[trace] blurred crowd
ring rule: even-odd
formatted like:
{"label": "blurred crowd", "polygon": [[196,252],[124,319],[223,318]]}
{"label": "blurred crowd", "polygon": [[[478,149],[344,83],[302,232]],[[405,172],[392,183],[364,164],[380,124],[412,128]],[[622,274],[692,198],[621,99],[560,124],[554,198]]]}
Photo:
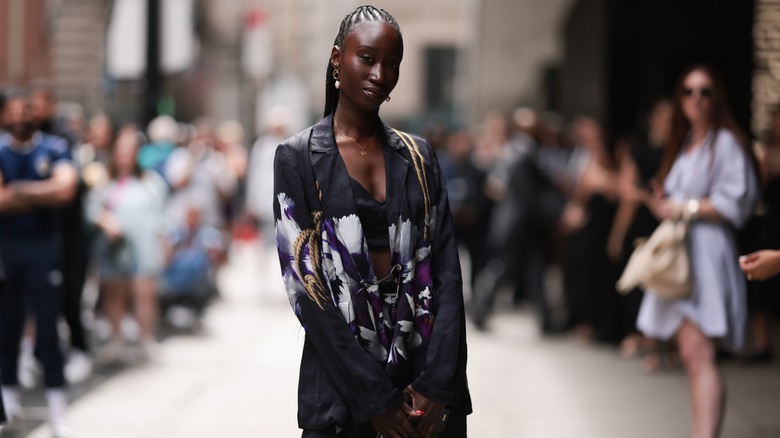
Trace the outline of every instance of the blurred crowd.
{"label": "blurred crowd", "polygon": [[[566,122],[561,116],[521,107],[510,113],[490,113],[476,126],[451,131],[436,125],[426,134],[438,148],[459,238],[470,277],[469,315],[476,328],[488,332],[490,315],[499,307],[531,306],[537,318],[541,334],[548,335],[570,333],[584,340],[616,346],[622,357],[640,357],[647,372],[679,364],[674,345],[654,341],[641,335],[635,326],[644,291],[637,289],[623,296],[614,287],[637,242],[650,236],[660,222],[648,206],[647,198],[658,189],[657,176],[671,132],[673,101],[661,98],[648,109],[632,134],[617,136],[610,134],[597,119],[583,115]],[[775,117],[770,137],[755,147],[765,193],[751,221],[738,232],[742,255],[761,248],[777,248],[780,243],[778,185],[780,178],[780,111]],[[749,363],[772,362],[771,315],[778,315],[777,279],[769,282],[748,282],[749,315],[748,348],[741,359]],[[734,357],[724,350],[721,357]]]}
{"label": "blurred crowd", "polygon": [[[5,269],[0,272],[6,302],[0,332],[3,366],[3,398],[10,416],[19,398],[18,387],[46,386],[50,391],[88,379],[96,367],[112,367],[138,364],[157,357],[159,337],[180,330],[197,331],[210,302],[219,296],[216,275],[228,260],[231,244],[237,239],[261,242],[263,276],[270,279],[257,289],[274,287],[278,274],[273,236],[272,205],[273,182],[272,167],[276,145],[288,137],[289,113],[283,108],[272,108],[267,118],[267,131],[252,147],[241,124],[233,120],[219,121],[204,116],[186,124],[166,115],[156,117],[145,127],[132,123],[117,123],[105,113],[86,114],[78,107],[58,104],[53,88],[46,82],[36,82],[26,89],[10,88],[2,90],[0,149],[4,152],[0,201],[0,255]],[[28,188],[47,195],[25,198]],[[26,259],[22,247],[36,248]],[[39,288],[33,279],[47,283]],[[31,289],[44,291],[38,297]]]}
{"label": "blurred crowd", "polygon": [[[250,144],[241,123],[203,117],[187,123],[159,115],[144,128],[132,123],[117,124],[101,111],[87,117],[78,107],[58,105],[53,89],[43,81],[25,90],[5,90],[3,126],[7,136],[20,126],[66,140],[68,158],[78,170],[79,180],[73,197],[56,207],[61,220],[62,316],[67,323],[68,358],[65,370],[69,380],[77,382],[89,376],[95,359],[104,364],[127,363],[153,356],[160,322],[179,328],[196,327],[210,300],[218,295],[215,273],[226,263],[233,238],[259,238],[264,262],[260,269],[270,294],[276,276],[272,213],[273,176],[271,172],[276,146],[289,136],[289,114],[284,107],[271,108],[266,118],[266,132]],[[664,348],[640,336],[635,327],[642,291],[620,296],[614,286],[637,240],[649,236],[659,223],[642,200],[654,183],[671,128],[672,101],[662,98],[652,105],[632,135],[612,137],[594,117],[580,116],[568,122],[558,115],[521,107],[508,114],[491,112],[478,125],[457,129],[436,125],[423,134],[436,147],[447,183],[451,207],[466,266],[469,316],[479,330],[489,330],[489,316],[502,304],[533,306],[543,335],[571,332],[584,339],[619,345],[622,356],[648,355],[646,366],[654,369]],[[764,247],[780,247],[780,235],[769,226],[780,209],[780,114],[767,141],[756,147],[765,183],[765,196],[754,217],[741,233],[742,253]],[[755,360],[771,360],[770,321],[778,306],[770,291],[779,285],[773,281],[749,284],[752,346]],[[21,345],[19,373],[23,385],[32,386],[41,373],[34,356],[35,327],[28,321]],[[12,111],[14,100],[22,103],[23,110]]]}
{"label": "blurred crowd", "polygon": [[[289,136],[289,111],[279,106],[267,112],[265,134],[249,140],[241,123],[201,117],[188,124],[165,115],[156,117],[146,127],[130,123],[117,124],[106,113],[85,114],[79,107],[59,105],[53,89],[43,81],[25,89],[3,89],[0,147],[30,144],[30,150],[46,150],[49,156],[29,159],[30,176],[4,174],[0,199],[0,255],[6,267],[6,289],[32,287],[34,279],[46,279],[49,287],[61,287],[62,301],[25,297],[15,318],[4,318],[2,327],[3,399],[18,404],[17,384],[28,388],[44,382],[49,389],[86,380],[95,366],[128,365],[156,357],[161,323],[175,329],[196,329],[210,301],[219,295],[215,275],[228,260],[235,239],[258,241],[264,266],[258,266],[267,293],[281,293],[273,235],[273,161],[276,147]],[[675,362],[674,347],[644,338],[635,328],[643,291],[619,295],[614,286],[637,240],[650,235],[659,222],[644,202],[654,185],[671,130],[672,100],[659,99],[648,110],[632,135],[612,136],[597,119],[583,115],[570,120],[521,106],[509,114],[493,112],[476,125],[459,129],[435,125],[423,134],[437,150],[447,186],[466,273],[469,317],[478,330],[489,331],[491,314],[500,306],[532,306],[542,335],[571,333],[585,340],[616,345],[623,357],[641,356],[648,372]],[[780,111],[768,139],[755,147],[764,186],[763,199],[752,220],[740,232],[742,254],[761,248],[780,248],[780,233],[776,226],[780,212]],[[749,283],[750,339],[746,361],[772,361],[771,315],[778,312],[777,280]],[[24,188],[26,180],[51,179],[48,188]],[[22,208],[26,192],[37,217]],[[26,260],[20,248],[36,248]],[[55,392],[49,406],[58,406]],[[67,169],[76,170],[73,182]]]}

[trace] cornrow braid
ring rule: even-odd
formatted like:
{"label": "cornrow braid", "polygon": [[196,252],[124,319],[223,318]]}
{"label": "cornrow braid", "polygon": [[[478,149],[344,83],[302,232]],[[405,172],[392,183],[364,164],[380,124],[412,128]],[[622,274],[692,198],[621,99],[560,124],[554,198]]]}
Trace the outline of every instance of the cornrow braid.
{"label": "cornrow braid", "polygon": [[[364,23],[375,22],[388,24],[401,34],[400,28],[395,18],[383,9],[368,5],[364,5],[358,7],[341,21],[339,31],[334,41],[333,45],[341,48],[344,42],[356,25]],[[333,77],[334,68],[329,59],[326,71],[326,98],[324,112],[324,117],[326,117],[335,111],[339,97],[339,91],[335,87],[335,80]]]}

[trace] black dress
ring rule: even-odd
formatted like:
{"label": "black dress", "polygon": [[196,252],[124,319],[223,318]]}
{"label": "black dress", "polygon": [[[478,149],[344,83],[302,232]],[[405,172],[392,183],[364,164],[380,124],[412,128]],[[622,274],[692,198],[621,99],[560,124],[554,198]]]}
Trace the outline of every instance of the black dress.
{"label": "black dress", "polygon": [[[655,178],[663,155],[663,148],[652,144],[646,139],[642,141],[633,142],[629,150],[630,156],[638,171],[638,184],[645,189],[649,189],[650,181]],[[620,263],[620,271],[624,268],[635,246],[635,241],[640,238],[645,238],[651,235],[659,223],[645,204],[640,204],[626,233],[623,244],[623,258]],[[622,334],[625,335],[636,332],[636,323],[644,292],[637,287],[622,299]]]}

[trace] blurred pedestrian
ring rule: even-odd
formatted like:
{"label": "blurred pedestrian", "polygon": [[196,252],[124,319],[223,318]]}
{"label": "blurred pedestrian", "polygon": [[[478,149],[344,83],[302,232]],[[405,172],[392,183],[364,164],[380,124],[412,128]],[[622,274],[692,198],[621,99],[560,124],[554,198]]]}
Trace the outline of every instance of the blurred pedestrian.
{"label": "blurred pedestrian", "polygon": [[245,209],[260,233],[260,277],[264,279],[260,287],[260,292],[262,299],[271,292],[277,292],[282,285],[278,275],[280,268],[275,246],[273,209],[274,203],[274,185],[273,163],[277,148],[290,134],[289,129],[290,117],[289,108],[282,106],[275,106],[268,112],[266,126],[268,131],[259,137],[255,142],[250,152],[250,160],[247,178],[247,192]]}
{"label": "blurred pedestrian", "polygon": [[246,187],[246,177],[248,169],[248,150],[244,143],[245,135],[243,126],[237,120],[226,120],[217,125],[216,136],[216,150],[223,156],[232,175],[235,180],[235,189],[222,201],[222,207],[229,231],[233,230],[242,210]]}
{"label": "blurred pedestrian", "polygon": [[[6,94],[10,91],[4,87],[0,86],[0,135],[6,132],[5,128],[4,113],[6,98]],[[2,265],[2,258],[0,253],[0,299],[2,299],[2,292],[5,287],[5,272]],[[2,431],[2,426],[5,422],[5,409],[2,403],[2,395],[0,392],[0,420],[0,431]]]}
{"label": "blurred pedestrian", "polygon": [[248,165],[248,154],[246,146],[244,145],[245,137],[244,127],[237,120],[225,120],[218,125],[216,129],[216,141],[217,148],[227,159],[229,167],[238,181],[243,181],[246,176]]}
{"label": "blurred pedestrian", "polygon": [[6,100],[6,94],[7,94],[9,90],[5,89],[4,87],[0,86],[0,133],[6,132],[5,131],[5,124],[3,120],[3,117]]}
{"label": "blurred pedestrian", "polygon": [[89,253],[83,202],[86,191],[86,186],[81,178],[81,169],[76,152],[81,147],[81,134],[73,130],[71,123],[66,118],[57,115],[58,102],[53,86],[45,81],[37,81],[31,89],[32,116],[37,128],[43,132],[61,137],[66,140],[69,153],[79,170],[79,183],[77,192],[72,201],[63,206],[61,213],[62,239],[61,243],[63,284],[63,314],[68,327],[70,351],[68,353],[65,371],[68,382],[77,383],[86,380],[92,372],[92,362],[87,333],[82,320],[82,295],[84,287]]}
{"label": "blurred pedestrian", "polygon": [[658,219],[676,218],[684,215],[692,220],[688,238],[694,288],[690,298],[675,300],[661,299],[650,291],[644,295],[638,319],[638,327],[648,336],[661,340],[676,339],[688,378],[692,412],[692,437],[711,437],[719,435],[725,407],[725,385],[716,364],[716,352],[720,341],[727,348],[737,351],[742,348],[746,318],[745,280],[737,262],[738,251],[735,233],[750,217],[759,194],[758,180],[751,146],[730,115],[722,82],[710,67],[698,65],[686,69],[675,87],[672,132],[660,166],[657,196],[648,204]]}
{"label": "blurred pedestrian", "polygon": [[274,164],[276,237],[283,276],[291,304],[306,333],[300,374],[298,419],[304,437],[418,437],[429,437],[442,422],[440,437],[466,437],[466,415],[472,411],[466,379],[466,345],[461,273],[446,189],[435,155],[426,141],[385,126],[377,112],[397,84],[404,46],[396,20],[384,10],[364,5],[344,17],[332,48],[326,73],[326,101],[324,119],[279,146]]}
{"label": "blurred pedestrian", "polygon": [[60,207],[71,202],[76,193],[78,182],[78,173],[71,159],[67,143],[63,138],[49,135],[35,129],[29,96],[21,91],[8,95],[3,118],[8,132],[0,136],[0,248],[7,276],[7,287],[0,303],[0,376],[7,417],[13,423],[22,417],[17,373],[20,342],[29,307],[35,320],[35,356],[42,362],[50,423],[56,437],[70,436],[70,428],[66,413],[67,409],[63,358],[57,330],[57,319],[61,312],[63,278],[61,249],[62,229],[59,220]]}
{"label": "blurred pedestrian", "polygon": [[[649,237],[659,224],[645,204],[650,194],[651,185],[657,175],[664,149],[669,139],[673,104],[670,99],[661,99],[655,103],[648,114],[642,130],[638,136],[619,149],[617,184],[619,193],[619,200],[616,214],[607,243],[607,252],[610,258],[622,270],[634,248],[636,240]],[[620,334],[623,338],[620,345],[620,356],[626,358],[642,354],[645,371],[653,371],[660,366],[660,358],[658,348],[654,340],[644,337],[635,326],[644,291],[637,288],[621,299],[621,325]]]}
{"label": "blurred pedestrian", "polygon": [[[4,112],[5,102],[5,90],[0,89],[0,134],[4,132],[4,124],[2,121]],[[0,301],[2,301],[3,292],[5,288],[6,279],[5,272],[2,261],[2,254],[0,254]],[[3,426],[6,422],[5,408],[3,403],[2,396],[2,391],[0,391],[0,432],[2,432]]]}
{"label": "blurred pedestrian", "polygon": [[491,111],[485,116],[480,125],[473,156],[475,164],[486,172],[483,190],[487,198],[487,205],[490,209],[487,218],[489,232],[485,237],[486,253],[491,253],[493,257],[485,256],[478,268],[479,273],[473,281],[483,283],[475,287],[470,308],[473,321],[479,330],[486,329],[486,318],[491,311],[498,286],[509,285],[512,290],[512,301],[517,306],[528,297],[524,275],[525,271],[518,266],[517,252],[513,246],[517,241],[512,239],[523,233],[518,225],[519,221],[523,218],[513,193],[513,168],[528,155],[532,145],[528,138],[512,138],[507,117],[499,112]]}
{"label": "blurred pedestrian", "polygon": [[154,118],[148,125],[148,133],[149,143],[142,146],[138,154],[138,158],[140,169],[144,171],[155,170],[160,174],[165,176],[165,167],[167,159],[176,147],[176,143],[179,133],[179,127],[174,118],[166,115],[161,115]]}
{"label": "blurred pedestrian", "polygon": [[[5,271],[3,265],[2,259],[0,256],[0,302],[2,302],[6,282],[6,278]],[[7,421],[5,411],[5,407],[3,402],[2,391],[0,391],[0,434],[3,430],[3,426]],[[3,98],[3,102],[0,102],[0,118],[2,118],[3,109],[4,103],[4,96]]]}
{"label": "blurred pedestrian", "polygon": [[763,189],[762,197],[755,216],[745,227],[741,236],[742,249],[747,255],[740,260],[741,267],[749,279],[760,280],[747,282],[747,300],[749,316],[749,349],[743,360],[749,364],[770,363],[774,358],[772,338],[772,311],[780,301],[780,297],[777,292],[780,288],[780,277],[775,277],[776,253],[780,248],[780,166],[780,108],[773,112],[768,141],[765,146],[757,149]]}
{"label": "blurred pedestrian", "polygon": [[186,212],[193,199],[197,199],[204,223],[214,226],[227,233],[228,227],[228,220],[224,206],[235,194],[239,182],[225,154],[218,149],[216,140],[211,129],[204,131],[202,127],[205,122],[201,121],[195,126],[201,132],[190,144],[175,149],[165,164],[164,174],[172,189],[172,195],[166,208],[166,225],[172,228],[184,225],[186,218]]}
{"label": "blurred pedestrian", "polygon": [[110,162],[110,151],[111,145],[114,139],[114,126],[109,116],[104,113],[96,113],[89,121],[84,143],[79,146],[74,156],[78,163],[83,168],[91,163],[96,162],[106,165]]}
{"label": "blurred pedestrian", "polygon": [[455,231],[459,244],[468,251],[470,288],[473,295],[474,280],[478,277],[488,258],[486,238],[492,203],[484,191],[486,172],[475,164],[473,158],[474,147],[472,139],[467,130],[458,130],[449,134],[444,142],[443,150],[438,153],[440,165],[446,182]]}
{"label": "blurred pedestrian", "polygon": [[92,191],[88,200],[87,212],[88,218],[97,228],[99,233],[94,243],[94,253],[100,276],[103,311],[110,323],[113,338],[103,349],[100,355],[104,362],[123,362],[129,358],[122,329],[122,323],[127,313],[128,302],[132,297],[134,317],[140,329],[140,346],[144,359],[156,355],[156,327],[158,316],[158,298],[157,283],[164,264],[162,237],[164,204],[167,194],[167,187],[159,174],[153,171],[142,171],[138,162],[139,135],[132,131],[126,131],[119,135],[113,148],[109,183]]}
{"label": "blurred pedestrian", "polygon": [[68,146],[71,150],[81,143],[81,136],[79,132],[75,131],[72,125],[68,119],[57,113],[58,109],[58,99],[54,88],[52,84],[45,80],[35,80],[30,88],[31,108],[33,121],[38,129],[44,132],[62,137],[67,140]]}
{"label": "blurred pedestrian", "polygon": [[514,300],[524,297],[532,300],[537,311],[537,318],[541,334],[553,334],[562,328],[559,323],[554,321],[544,283],[552,241],[553,232],[565,219],[567,200],[558,186],[554,183],[552,175],[545,172],[540,164],[544,151],[535,138],[525,133],[516,135],[512,163],[506,171],[508,179],[503,190],[504,194],[499,198],[491,212],[486,238],[485,265],[476,279],[470,315],[476,327],[481,330],[487,330],[487,320],[492,310],[498,290],[504,283],[511,283],[516,290]]}
{"label": "blurred pedestrian", "polygon": [[267,132],[259,137],[252,146],[250,153],[250,159],[247,178],[246,210],[254,219],[258,225],[265,245],[274,247],[273,191],[273,163],[277,148],[290,135],[289,128],[290,118],[289,111],[286,107],[278,106],[271,109],[267,117]]}
{"label": "blurred pedestrian", "polygon": [[187,209],[186,223],[168,233],[164,242],[165,263],[160,282],[160,296],[161,312],[175,328],[196,328],[210,299],[214,297],[216,289],[216,268],[223,258],[225,249],[220,230],[202,222],[199,205],[194,200]]}
{"label": "blurred pedestrian", "polygon": [[614,155],[607,145],[604,130],[598,121],[590,117],[580,116],[571,123],[571,134],[574,147],[572,160],[578,163],[580,174],[572,194],[572,200],[584,208],[587,219],[582,227],[567,234],[564,245],[564,283],[570,314],[568,324],[575,327],[579,336],[586,340],[594,339],[601,342],[619,342],[619,316],[620,298],[614,288],[618,275],[617,267],[607,256],[606,245],[616,210],[617,193],[616,186],[616,169]]}

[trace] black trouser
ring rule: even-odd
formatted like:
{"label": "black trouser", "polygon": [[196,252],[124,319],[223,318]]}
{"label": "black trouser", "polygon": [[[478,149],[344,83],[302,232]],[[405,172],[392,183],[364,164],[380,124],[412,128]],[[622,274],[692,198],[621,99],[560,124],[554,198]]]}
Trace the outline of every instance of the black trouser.
{"label": "black trouser", "polygon": [[82,233],[75,233],[63,239],[62,246],[62,272],[63,276],[62,297],[62,311],[70,332],[70,346],[84,352],[88,352],[88,344],[84,326],[81,318],[82,308],[82,297],[85,280],[88,257],[88,245],[86,236]]}
{"label": "black trouser", "polygon": [[2,236],[0,240],[0,254],[2,254],[6,273],[6,287],[0,302],[0,379],[5,387],[18,385],[17,377],[19,349],[28,309],[32,309],[36,324],[35,356],[43,363],[45,385],[49,388],[64,387],[63,364],[63,357],[60,349],[57,328],[57,319],[60,313],[62,275],[59,263],[61,253],[58,238],[54,236],[38,237]]}
{"label": "black trouser", "polygon": [[2,424],[6,422],[7,420],[5,414],[5,408],[3,403],[2,394],[0,394],[0,424]]}
{"label": "black trouser", "polygon": [[[5,287],[5,276],[4,269],[1,256],[0,258],[0,302],[2,302],[3,294]],[[0,424],[1,424],[7,421],[5,414],[5,409],[2,396],[2,393],[0,393]]]}
{"label": "black trouser", "polygon": [[[357,424],[352,423],[348,424],[338,433],[336,433],[335,425],[325,430],[304,430],[302,433],[302,438],[377,438],[377,432],[369,422],[365,423]],[[467,438],[467,424],[466,415],[458,411],[453,410],[450,414],[445,430],[439,433],[433,435],[439,438]]]}
{"label": "black trouser", "polygon": [[507,239],[504,247],[492,252],[498,256],[486,263],[474,285],[474,294],[471,306],[471,315],[476,325],[484,324],[492,311],[497,293],[502,284],[509,281],[515,289],[515,297],[527,297],[534,301],[541,330],[546,331],[554,329],[544,281],[547,266],[549,238],[549,231],[538,228],[530,228],[524,229],[518,226],[517,230]]}

